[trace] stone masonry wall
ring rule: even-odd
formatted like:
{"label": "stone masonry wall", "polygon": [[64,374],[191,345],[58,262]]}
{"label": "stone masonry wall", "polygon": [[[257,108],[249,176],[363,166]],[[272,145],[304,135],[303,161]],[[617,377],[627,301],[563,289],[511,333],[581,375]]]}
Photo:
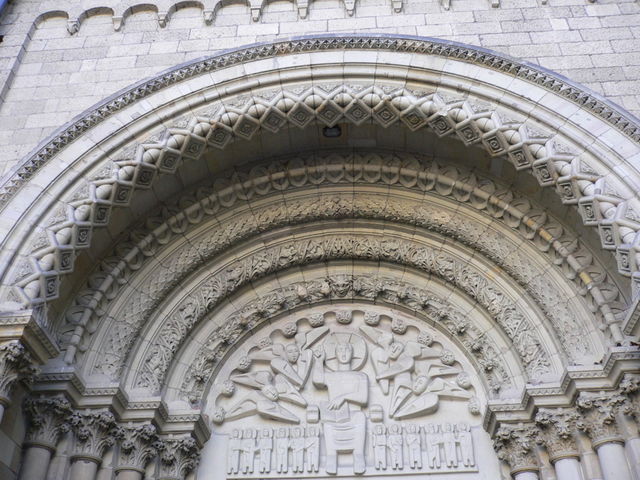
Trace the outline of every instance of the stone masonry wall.
{"label": "stone masonry wall", "polygon": [[159,0],[150,8],[131,8],[127,2],[62,0],[51,1],[12,0],[0,17],[0,125],[0,175],[5,173],[54,130],[95,103],[124,87],[177,64],[228,48],[305,34],[334,33],[389,33],[435,37],[484,47],[541,65],[581,83],[636,114],[640,115],[640,2],[633,0],[600,0],[596,3],[578,0],[503,0],[498,8],[492,7],[491,0],[452,0],[448,11],[444,0],[407,0],[398,14],[391,0],[358,0],[352,17],[348,13],[349,4],[340,0],[316,0],[310,3],[306,18],[300,18],[302,2],[279,0],[254,6],[228,2],[222,7],[194,2],[169,3]]}

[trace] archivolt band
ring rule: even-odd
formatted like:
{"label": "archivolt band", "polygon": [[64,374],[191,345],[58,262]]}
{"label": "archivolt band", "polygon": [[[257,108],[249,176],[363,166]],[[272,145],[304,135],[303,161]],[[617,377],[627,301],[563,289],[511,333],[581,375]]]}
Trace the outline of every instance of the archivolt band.
{"label": "archivolt band", "polygon": [[[213,479],[216,459],[226,462],[229,478],[316,476],[319,468],[328,474],[376,476],[449,470],[466,479],[493,472],[496,478],[629,480],[640,477],[638,338],[640,127],[630,114],[551,72],[473,47],[421,38],[331,36],[254,45],[182,65],[110,97],[58,131],[3,179],[0,195],[2,233],[0,355],[3,422],[28,425],[11,439],[23,446],[22,479]],[[470,421],[440,421],[437,412],[458,412]],[[287,437],[288,447],[275,472],[278,440]],[[312,406],[318,395],[325,395],[333,407]],[[483,465],[470,453],[489,448]],[[228,456],[211,446],[228,445]],[[362,381],[367,389],[345,389]]]}

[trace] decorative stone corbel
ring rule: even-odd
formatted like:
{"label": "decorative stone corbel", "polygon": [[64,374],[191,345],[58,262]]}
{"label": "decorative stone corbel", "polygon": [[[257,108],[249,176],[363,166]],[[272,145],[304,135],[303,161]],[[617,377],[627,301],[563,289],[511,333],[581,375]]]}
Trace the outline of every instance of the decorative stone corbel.
{"label": "decorative stone corbel", "polygon": [[517,479],[520,474],[533,473],[537,479],[537,473],[539,469],[538,462],[535,453],[536,427],[532,424],[525,424],[521,423],[516,425],[506,424],[501,426],[494,436],[494,446],[499,458],[507,463],[510,467],[511,474]]}
{"label": "decorative stone corbel", "polygon": [[441,5],[444,9],[448,11],[450,9],[451,1],[452,0],[440,0]]}
{"label": "decorative stone corbel", "polygon": [[261,8],[259,7],[251,7],[251,15],[252,21],[257,22],[259,21],[261,14]]}
{"label": "decorative stone corbel", "polygon": [[123,16],[115,16],[115,14],[112,18],[113,25],[114,31],[120,31],[121,28],[123,24],[124,20]]}
{"label": "decorative stone corbel", "polygon": [[159,480],[180,480],[188,474],[196,469],[199,462],[200,454],[200,449],[195,440],[191,437],[166,437],[155,443],[155,448],[159,451],[160,461],[160,467]]}
{"label": "decorative stone corbel", "polygon": [[33,365],[34,361],[20,340],[11,340],[0,344],[0,422],[4,414],[4,410],[11,402],[11,394],[16,382],[21,381],[28,383],[32,382],[38,370]]}
{"label": "decorative stone corbel", "polygon": [[168,19],[168,12],[160,12],[159,10],[158,15],[158,23],[161,28],[167,27],[166,26]]}
{"label": "decorative stone corbel", "polygon": [[399,13],[402,11],[403,7],[403,1],[401,0],[392,0],[392,7],[395,13]]}
{"label": "decorative stone corbel", "polygon": [[308,13],[308,0],[297,0],[296,5],[297,3],[298,14],[300,19],[304,19],[307,17]]}
{"label": "decorative stone corbel", "polygon": [[117,463],[115,469],[116,473],[122,471],[130,472],[128,477],[142,479],[147,464],[157,453],[156,449],[158,437],[157,438],[156,429],[153,425],[148,423],[142,424],[136,424],[130,423],[117,428],[114,434],[118,448],[118,454]]}
{"label": "decorative stone corbel", "polygon": [[78,19],[73,19],[75,20],[68,20],[67,25],[67,30],[70,35],[72,35],[76,34],[79,30],[80,23]]}
{"label": "decorative stone corbel", "polygon": [[204,11],[203,9],[203,14],[204,20],[206,25],[210,25],[213,23],[214,17],[214,12],[213,10],[205,9]]}
{"label": "decorative stone corbel", "polygon": [[353,15],[355,11],[355,0],[343,0],[344,2],[345,8],[349,16],[353,16]]}

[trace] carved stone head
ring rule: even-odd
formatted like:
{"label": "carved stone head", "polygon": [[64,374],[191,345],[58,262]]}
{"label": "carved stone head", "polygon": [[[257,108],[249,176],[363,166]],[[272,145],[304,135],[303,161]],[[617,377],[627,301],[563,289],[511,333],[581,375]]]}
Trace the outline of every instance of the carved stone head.
{"label": "carved stone head", "polygon": [[300,355],[300,352],[298,348],[295,344],[291,343],[292,344],[288,344],[285,348],[285,353],[287,360],[289,363],[294,364],[297,362]]}
{"label": "carved stone head", "polygon": [[389,347],[389,355],[391,359],[396,360],[404,350],[404,346],[405,345],[400,342],[393,342]]}
{"label": "carved stone head", "polygon": [[423,375],[420,375],[415,378],[413,385],[413,392],[417,395],[419,395],[423,393],[426,389],[428,385],[429,381],[428,377],[427,377]]}
{"label": "carved stone head", "polygon": [[336,357],[339,363],[345,365],[349,365],[353,357],[353,346],[348,343],[339,343],[336,347]]}

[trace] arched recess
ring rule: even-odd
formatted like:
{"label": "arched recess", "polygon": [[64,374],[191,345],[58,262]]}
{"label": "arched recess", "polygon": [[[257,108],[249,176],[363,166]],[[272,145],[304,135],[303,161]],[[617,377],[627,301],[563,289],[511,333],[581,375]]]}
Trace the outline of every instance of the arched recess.
{"label": "arched recess", "polygon": [[[203,418],[208,388],[224,355],[216,339],[240,337],[260,322],[238,318],[244,307],[261,310],[251,302],[292,293],[303,301],[311,287],[327,290],[319,270],[341,272],[354,294],[338,301],[394,308],[436,328],[481,376],[487,404],[484,426],[493,433],[499,421],[529,420],[538,404],[572,405],[579,389],[613,388],[638,357],[625,328],[638,271],[638,131],[633,122],[602,100],[551,74],[483,50],[424,39],[350,37],[300,39],[250,47],[184,65],[121,93],[65,128],[6,177],[0,203],[2,232],[2,297],[4,310],[32,309],[36,321],[63,354],[45,367],[35,390],[65,391],[77,406],[112,408],[120,419],[155,421],[163,432],[190,433]],[[220,282],[211,289],[225,301],[209,300],[178,327],[181,308],[202,291],[205,276]],[[456,325],[449,316],[430,316],[428,309],[439,302],[467,306],[468,325]],[[373,268],[389,272],[366,296],[352,288]],[[515,376],[505,395],[497,395],[490,373],[494,368]],[[302,247],[319,254],[281,260],[283,251]],[[332,147],[336,154],[290,157],[294,152]],[[474,328],[487,338],[487,347],[474,352]],[[418,309],[402,303],[417,296],[434,295]],[[308,306],[328,309],[331,293]],[[499,351],[492,366],[477,352]],[[134,317],[138,323],[128,330],[118,320]],[[288,155],[288,160],[263,164],[272,155]],[[95,372],[100,361],[114,370]],[[215,245],[217,231],[229,236]],[[208,177],[216,179],[212,187],[200,183]],[[576,332],[587,335],[587,342],[576,341]],[[286,313],[275,311],[274,322]],[[146,217],[146,227],[134,229]]]}

